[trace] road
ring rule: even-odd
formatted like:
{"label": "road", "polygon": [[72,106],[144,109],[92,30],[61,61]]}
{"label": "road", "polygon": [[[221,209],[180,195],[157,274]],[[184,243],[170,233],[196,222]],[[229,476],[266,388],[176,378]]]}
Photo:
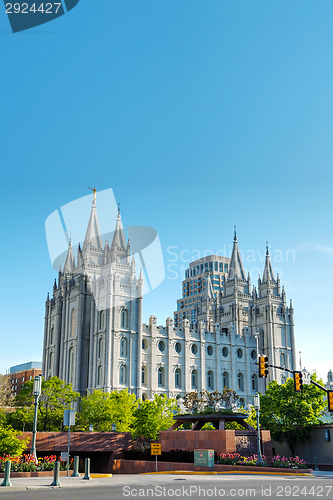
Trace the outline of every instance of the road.
{"label": "road", "polygon": [[162,499],[175,498],[197,500],[205,498],[228,498],[232,499],[257,498],[283,499],[288,498],[320,498],[333,499],[333,475],[325,477],[257,475],[224,474],[220,475],[190,475],[153,474],[149,475],[115,475],[111,478],[95,479],[84,481],[80,478],[61,478],[62,488],[49,488],[50,478],[39,478],[13,479],[11,488],[4,487],[0,488],[0,498],[23,500],[27,499],[42,500],[64,499],[69,500],[103,500],[150,499]]}

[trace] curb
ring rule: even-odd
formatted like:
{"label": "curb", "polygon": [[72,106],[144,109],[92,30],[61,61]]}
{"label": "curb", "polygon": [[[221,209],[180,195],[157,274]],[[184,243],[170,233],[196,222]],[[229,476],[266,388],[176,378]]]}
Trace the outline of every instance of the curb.
{"label": "curb", "polygon": [[254,475],[252,474],[263,475],[278,475],[299,477],[300,476],[315,477],[311,474],[305,473],[277,472],[255,471],[250,472],[233,470],[217,472],[218,471],[183,471],[179,470],[177,471],[171,471],[149,472],[142,473],[139,475],[162,474],[185,475],[212,475],[231,474]]}
{"label": "curb", "polygon": [[114,475],[113,474],[105,473],[106,474],[100,473],[91,473],[90,476],[92,478],[110,478]]}

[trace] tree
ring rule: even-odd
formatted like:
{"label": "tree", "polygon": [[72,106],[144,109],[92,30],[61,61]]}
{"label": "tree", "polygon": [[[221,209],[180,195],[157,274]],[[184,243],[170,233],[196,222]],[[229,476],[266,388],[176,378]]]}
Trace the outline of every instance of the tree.
{"label": "tree", "polygon": [[[303,386],[303,393],[296,393],[294,389],[294,382],[292,378],[288,378],[285,384],[280,385],[275,381],[269,382],[265,395],[260,395],[260,421],[261,427],[270,430],[272,438],[279,442],[286,442],[293,457],[295,450],[295,446],[298,441],[304,441],[309,438],[313,425],[320,423],[320,418],[325,407],[323,399],[323,392],[313,384]],[[315,373],[311,378],[315,381],[317,381]],[[320,379],[319,383],[324,384]]]}
{"label": "tree", "polygon": [[127,390],[115,391],[109,393],[105,393],[99,390],[94,390],[92,393],[82,398],[81,403],[81,410],[78,419],[79,425],[86,429],[90,423],[93,425],[95,430],[104,431],[111,431],[112,424],[116,424],[117,431],[122,432],[127,432],[131,431],[134,417],[134,411],[137,407],[136,396],[133,394],[129,394]]}
{"label": "tree", "polygon": [[18,435],[21,433],[16,431],[10,426],[6,426],[0,425],[0,456],[7,455],[21,455],[27,446],[29,439],[23,440],[18,439]]}
{"label": "tree", "polygon": [[[57,431],[61,429],[63,420],[63,413],[65,409],[70,409],[75,401],[79,399],[79,394],[73,391],[71,384],[67,384],[57,377],[53,377],[48,380],[42,380],[41,395],[39,399],[38,410],[38,431]],[[21,392],[15,397],[15,405],[19,408],[13,413],[8,416],[8,420],[16,429],[20,429],[27,427],[27,429],[32,430],[33,416],[34,410],[33,381],[28,381],[23,384]]]}
{"label": "tree", "polygon": [[152,400],[139,401],[139,406],[134,412],[134,419],[132,436],[135,438],[143,437],[150,440],[154,440],[158,439],[159,431],[167,430],[174,422],[173,417],[178,411],[178,407],[175,399],[168,399],[166,395],[162,394],[161,395],[155,394],[154,399]]}
{"label": "tree", "polygon": [[14,398],[12,394],[10,377],[7,375],[0,374],[0,408],[4,408],[11,405]]}

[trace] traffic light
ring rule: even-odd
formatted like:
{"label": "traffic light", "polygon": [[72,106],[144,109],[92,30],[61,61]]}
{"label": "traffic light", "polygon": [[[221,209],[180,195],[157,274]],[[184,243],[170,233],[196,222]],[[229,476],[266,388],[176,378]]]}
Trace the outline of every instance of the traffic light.
{"label": "traffic light", "polygon": [[298,371],[296,372],[294,372],[294,381],[295,391],[298,392],[302,392],[303,388],[303,381],[302,372]]}
{"label": "traffic light", "polygon": [[268,373],[268,357],[263,355],[260,355],[259,358],[259,377],[261,377],[266,378]]}
{"label": "traffic light", "polygon": [[333,391],[327,391],[328,410],[328,411],[333,412]]}

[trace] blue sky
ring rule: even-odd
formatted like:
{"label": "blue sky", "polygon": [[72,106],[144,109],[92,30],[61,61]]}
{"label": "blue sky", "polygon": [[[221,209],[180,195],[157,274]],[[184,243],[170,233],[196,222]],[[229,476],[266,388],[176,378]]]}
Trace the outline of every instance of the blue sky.
{"label": "blue sky", "polygon": [[[144,299],[144,319],[155,313],[161,325],[173,312],[181,290],[182,251],[216,251],[232,244],[233,224],[237,225],[240,249],[262,253],[246,267],[264,267],[261,259],[268,239],[272,253],[280,250],[284,261],[272,263],[279,268],[288,298],[294,299],[297,349],[302,351],[303,364],[326,378],[327,369],[333,368],[330,311],[333,298],[332,173],[333,151],[333,30],[333,4],[329,1],[251,1],[199,0],[82,1],[67,15],[33,30],[12,34],[2,4],[0,14],[0,38],[2,42],[1,87],[2,242],[1,333],[0,372],[19,362],[41,359],[44,301],[56,275],[50,264],[43,225],[49,214],[61,206],[87,194],[87,186],[94,185],[100,190],[111,188],[122,207],[124,225],[146,225],[158,230],[165,258],[166,280]],[[179,256],[175,268],[170,249]],[[287,250],[296,257],[286,260]]]}

